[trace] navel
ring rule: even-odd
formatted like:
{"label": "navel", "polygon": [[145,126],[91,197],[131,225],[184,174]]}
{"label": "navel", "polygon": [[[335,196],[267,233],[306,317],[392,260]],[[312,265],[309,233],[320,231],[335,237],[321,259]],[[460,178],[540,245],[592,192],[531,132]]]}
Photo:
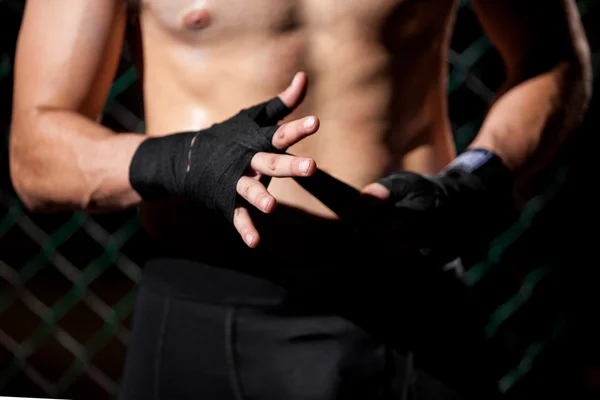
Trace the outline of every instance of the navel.
{"label": "navel", "polygon": [[185,14],[183,18],[183,23],[185,28],[191,30],[199,30],[204,28],[208,26],[210,22],[211,17],[209,12],[205,9],[193,9]]}

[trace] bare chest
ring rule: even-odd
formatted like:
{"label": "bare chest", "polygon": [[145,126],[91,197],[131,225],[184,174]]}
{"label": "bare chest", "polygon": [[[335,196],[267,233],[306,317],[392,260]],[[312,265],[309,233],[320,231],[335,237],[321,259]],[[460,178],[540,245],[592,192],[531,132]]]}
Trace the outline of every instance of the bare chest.
{"label": "bare chest", "polygon": [[159,26],[180,38],[191,40],[200,40],[205,44],[211,41],[220,41],[227,38],[260,35],[271,36],[282,33],[304,31],[316,32],[350,25],[359,30],[380,36],[383,41],[389,36],[404,38],[428,32],[440,32],[447,24],[449,14],[453,7],[454,0],[142,0],[142,13],[156,22]]}

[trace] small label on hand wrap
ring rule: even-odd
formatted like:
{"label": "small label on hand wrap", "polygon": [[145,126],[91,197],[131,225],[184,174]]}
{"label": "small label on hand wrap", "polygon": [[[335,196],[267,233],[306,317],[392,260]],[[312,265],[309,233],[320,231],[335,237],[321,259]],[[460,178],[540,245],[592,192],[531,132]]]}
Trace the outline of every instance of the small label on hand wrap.
{"label": "small label on hand wrap", "polygon": [[477,177],[487,188],[504,191],[512,191],[513,183],[513,176],[512,172],[495,153],[486,149],[478,148],[468,150],[461,154],[452,162],[448,166],[445,170],[447,172],[459,170],[470,175],[468,176]]}
{"label": "small label on hand wrap", "polygon": [[461,154],[448,166],[451,168],[458,167],[462,169],[467,172],[471,173],[478,169],[487,162],[495,156],[492,152],[487,150],[481,149],[477,149],[475,150],[471,150]]}

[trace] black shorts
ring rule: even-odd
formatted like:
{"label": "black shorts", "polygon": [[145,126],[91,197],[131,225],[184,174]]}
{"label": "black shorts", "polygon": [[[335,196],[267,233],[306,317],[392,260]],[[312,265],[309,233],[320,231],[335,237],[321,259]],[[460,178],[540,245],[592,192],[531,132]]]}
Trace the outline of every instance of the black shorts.
{"label": "black shorts", "polygon": [[[468,374],[481,372],[482,368],[471,356],[484,357],[480,349],[459,347],[465,345],[454,341],[466,339],[462,333],[450,334],[459,324],[444,311],[434,315],[419,309],[419,297],[403,296],[395,305],[391,299],[354,292],[342,287],[329,290],[292,289],[272,280],[197,262],[178,259],[154,259],[145,266],[133,318],[134,327],[130,338],[123,385],[120,395],[121,399],[253,399],[268,400],[323,399],[464,399],[466,391],[476,393],[473,398],[482,399],[481,391],[492,388],[479,376]],[[422,335],[414,329],[415,324],[426,325],[427,334]],[[418,345],[414,339],[425,337],[433,346]],[[430,331],[446,325],[448,332]],[[446,344],[442,344],[434,335],[446,338]],[[439,365],[427,365],[432,360],[440,361]],[[462,396],[450,387],[461,388]],[[417,320],[410,315],[420,315]]]}

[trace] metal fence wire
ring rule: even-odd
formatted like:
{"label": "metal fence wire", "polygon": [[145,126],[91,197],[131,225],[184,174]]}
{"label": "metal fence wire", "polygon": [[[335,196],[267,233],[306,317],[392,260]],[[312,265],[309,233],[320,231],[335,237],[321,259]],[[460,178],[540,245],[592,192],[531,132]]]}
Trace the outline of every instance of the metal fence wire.
{"label": "metal fence wire", "polygon": [[[1,136],[0,169],[0,394],[36,397],[111,398],[117,394],[126,350],[137,283],[141,275],[140,255],[145,251],[137,210],[107,215],[88,215],[81,213],[54,215],[36,215],[28,212],[12,191],[8,177],[7,142],[9,129],[14,49],[24,1],[0,0],[0,19],[6,31],[0,43],[0,128],[5,134]],[[503,374],[497,377],[502,391],[517,398],[533,391],[539,395],[545,381],[571,374],[572,367],[563,364],[572,359],[568,343],[578,338],[568,334],[573,318],[573,300],[565,295],[565,282],[570,282],[568,269],[583,259],[570,257],[571,247],[555,224],[569,222],[563,211],[571,202],[577,183],[578,164],[571,161],[574,157],[564,156],[550,168],[537,193],[526,205],[519,220],[491,244],[487,258],[469,270],[468,279],[475,292],[482,295],[489,316],[485,331],[488,337],[504,350]],[[449,58],[449,79],[450,113],[457,150],[463,150],[476,134],[489,103],[502,80],[502,62],[481,30],[467,1],[460,5]],[[118,131],[143,132],[144,128],[137,74],[125,46],[118,74],[106,105],[103,123]],[[578,1],[594,51],[598,35],[592,21],[600,17],[598,0]],[[599,52],[594,52],[594,72],[599,72]]]}

